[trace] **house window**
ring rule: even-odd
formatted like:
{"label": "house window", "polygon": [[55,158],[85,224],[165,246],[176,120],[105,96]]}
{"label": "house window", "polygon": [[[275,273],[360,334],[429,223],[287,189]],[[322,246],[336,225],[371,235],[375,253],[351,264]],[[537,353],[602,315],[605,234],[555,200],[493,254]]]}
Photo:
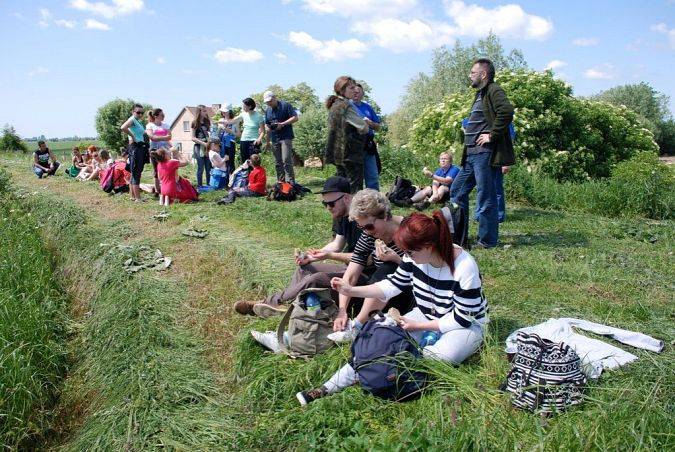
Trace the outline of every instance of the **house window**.
{"label": "house window", "polygon": [[190,130],[190,122],[188,121],[183,121],[183,131],[185,132],[189,132]]}

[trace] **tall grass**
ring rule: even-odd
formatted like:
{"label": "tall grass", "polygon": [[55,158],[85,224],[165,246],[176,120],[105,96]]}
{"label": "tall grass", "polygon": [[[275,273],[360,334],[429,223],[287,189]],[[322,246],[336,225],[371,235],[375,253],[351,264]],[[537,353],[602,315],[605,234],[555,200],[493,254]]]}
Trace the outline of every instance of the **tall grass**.
{"label": "tall grass", "polygon": [[17,202],[1,188],[7,188],[6,175],[0,175],[0,233],[0,443],[11,448],[28,447],[42,436],[49,425],[54,404],[60,388],[66,367],[65,337],[66,333],[66,300],[52,270],[52,259],[40,236],[41,223],[21,209]]}

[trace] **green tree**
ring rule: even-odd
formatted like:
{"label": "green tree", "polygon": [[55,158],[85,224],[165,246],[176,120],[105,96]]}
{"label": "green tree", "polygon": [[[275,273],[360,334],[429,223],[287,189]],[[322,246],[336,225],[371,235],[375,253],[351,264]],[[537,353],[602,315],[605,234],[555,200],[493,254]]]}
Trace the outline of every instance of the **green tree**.
{"label": "green tree", "polygon": [[643,125],[653,133],[662,153],[672,152],[675,142],[671,135],[668,122],[672,119],[668,106],[670,97],[657,91],[646,82],[641,82],[637,84],[631,84],[614,87],[591,97],[591,99],[606,102],[618,106],[624,105],[635,112]]}
{"label": "green tree", "polygon": [[318,106],[308,110],[302,115],[302,119],[294,125],[294,150],[303,161],[310,157],[319,157],[323,160],[323,154],[325,150],[328,132],[328,110],[322,106]]}
{"label": "green tree", "polygon": [[527,65],[521,51],[513,48],[507,55],[500,40],[494,33],[490,33],[487,37],[470,46],[463,46],[458,40],[452,48],[444,46],[433,51],[431,74],[420,73],[409,82],[402,98],[400,107],[388,118],[389,133],[392,144],[401,146],[408,143],[410,127],[415,118],[420,114],[425,107],[436,104],[444,97],[450,94],[470,91],[468,76],[472,62],[479,58],[489,58],[494,64],[497,71],[525,69]]}
{"label": "green tree", "polygon": [[[134,104],[139,103],[131,99],[123,99],[117,98],[100,107],[97,112],[95,119],[95,126],[100,139],[107,147],[116,151],[123,147],[126,147],[128,143],[128,138],[120,129],[121,125],[130,117]],[[148,104],[143,104],[145,111],[151,110],[152,106]],[[144,118],[140,121],[145,125]]]}
{"label": "green tree", "polygon": [[262,92],[252,94],[250,97],[254,99],[257,105],[263,108],[263,92],[269,90],[274,92],[277,98],[291,103],[292,106],[304,113],[310,109],[320,107],[320,101],[314,89],[305,82],[301,82],[286,89],[282,88],[280,85],[274,84],[269,86]]}
{"label": "green tree", "polygon": [[18,151],[27,152],[28,148],[21,138],[19,137],[14,128],[14,127],[9,124],[5,124],[2,131],[2,137],[0,137],[0,150],[5,151]]}

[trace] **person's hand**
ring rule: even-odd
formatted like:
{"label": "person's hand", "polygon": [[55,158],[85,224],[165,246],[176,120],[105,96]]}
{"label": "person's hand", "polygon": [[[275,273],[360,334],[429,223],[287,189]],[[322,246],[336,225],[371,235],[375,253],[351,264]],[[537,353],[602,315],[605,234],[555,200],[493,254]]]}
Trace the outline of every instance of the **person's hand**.
{"label": "person's hand", "polygon": [[409,331],[413,331],[421,329],[419,326],[421,323],[417,321],[411,320],[405,317],[401,317],[399,324],[404,330]]}
{"label": "person's hand", "polygon": [[375,254],[377,258],[384,262],[392,262],[397,261],[398,255],[390,248],[384,245],[378,247],[376,246],[375,250]]}
{"label": "person's hand", "polygon": [[348,322],[348,318],[346,310],[340,309],[334,321],[333,328],[334,332],[343,331],[346,327]]}
{"label": "person's hand", "polygon": [[482,146],[485,144],[490,143],[490,134],[488,133],[482,133],[484,134],[480,134],[477,139],[476,142],[477,145]]}
{"label": "person's hand", "polygon": [[510,166],[502,166],[501,169],[502,174],[506,174],[509,173],[510,169]]}
{"label": "person's hand", "polygon": [[308,254],[303,252],[299,255],[295,257],[295,261],[296,265],[301,266],[308,264],[315,261],[317,259],[315,259],[311,256]]}
{"label": "person's hand", "polygon": [[331,288],[344,295],[350,295],[352,287],[347,281],[342,278],[338,277],[331,278]]}
{"label": "person's hand", "polygon": [[424,167],[422,171],[424,175],[428,177],[432,177],[433,175],[433,173],[426,167]]}
{"label": "person's hand", "polygon": [[321,249],[309,249],[311,250],[307,250],[307,255],[316,261],[328,259],[330,254],[330,253],[325,251]]}
{"label": "person's hand", "polygon": [[255,147],[256,146],[260,146],[261,145],[261,141],[260,139],[256,139],[254,142]]}

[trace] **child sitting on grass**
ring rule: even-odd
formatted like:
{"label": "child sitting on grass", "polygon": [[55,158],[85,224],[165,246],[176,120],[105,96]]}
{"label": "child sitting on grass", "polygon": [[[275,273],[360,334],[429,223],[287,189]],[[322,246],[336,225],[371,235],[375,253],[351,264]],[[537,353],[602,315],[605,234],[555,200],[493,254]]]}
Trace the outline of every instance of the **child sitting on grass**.
{"label": "child sitting on grass", "polygon": [[212,166],[210,181],[210,186],[215,190],[226,188],[229,177],[229,172],[228,163],[230,157],[226,153],[224,157],[221,157],[220,150],[220,143],[218,139],[210,139],[208,147],[208,156]]}
{"label": "child sitting on grass", "polygon": [[77,146],[72,148],[72,157],[71,161],[72,163],[70,168],[66,170],[66,175],[75,178],[85,166],[84,159],[78,147]]}
{"label": "child sitting on grass", "polygon": [[173,201],[188,202],[197,201],[198,195],[196,190],[187,179],[183,178],[178,175],[178,168],[186,166],[190,163],[180,154],[176,153],[178,158],[172,158],[170,151],[162,148],[151,151],[151,157],[157,161],[157,169],[161,187],[160,200],[163,206],[168,206]]}
{"label": "child sitting on grass", "polygon": [[449,152],[444,152],[439,155],[439,161],[440,167],[433,173],[426,167],[423,168],[424,175],[432,179],[432,185],[423,188],[415,193],[411,198],[414,207],[419,210],[423,210],[429,207],[430,203],[443,203],[448,199],[452,182],[459,172],[459,168],[452,164],[453,160],[452,156]]}
{"label": "child sitting on grass", "polygon": [[253,154],[247,162],[254,167],[248,177],[248,185],[244,187],[234,188],[233,187],[227,196],[218,201],[218,204],[223,205],[233,203],[237,197],[261,197],[266,195],[266,182],[267,178],[265,169],[261,165],[261,160],[259,154]]}

